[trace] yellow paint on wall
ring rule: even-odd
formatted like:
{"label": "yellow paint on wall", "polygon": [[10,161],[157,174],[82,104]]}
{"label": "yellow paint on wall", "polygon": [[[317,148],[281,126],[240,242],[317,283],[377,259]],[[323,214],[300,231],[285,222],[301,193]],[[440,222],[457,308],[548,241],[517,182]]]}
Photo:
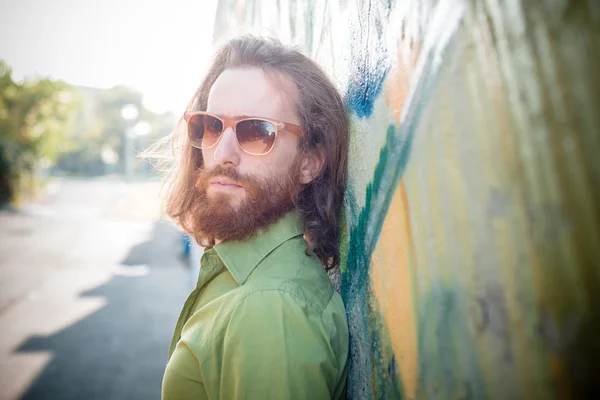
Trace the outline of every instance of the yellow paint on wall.
{"label": "yellow paint on wall", "polygon": [[383,314],[387,330],[392,346],[406,398],[415,398],[418,374],[417,367],[417,351],[416,318],[413,300],[413,276],[410,263],[412,247],[412,239],[406,191],[402,180],[397,188],[384,222],[377,246],[373,254],[371,262],[371,278],[374,295]]}
{"label": "yellow paint on wall", "polygon": [[384,90],[384,92],[387,108],[392,111],[396,125],[400,124],[402,110],[408,94],[409,87],[413,73],[414,73],[420,49],[419,43],[408,40],[409,44],[401,40],[397,53],[397,56],[388,76]]}

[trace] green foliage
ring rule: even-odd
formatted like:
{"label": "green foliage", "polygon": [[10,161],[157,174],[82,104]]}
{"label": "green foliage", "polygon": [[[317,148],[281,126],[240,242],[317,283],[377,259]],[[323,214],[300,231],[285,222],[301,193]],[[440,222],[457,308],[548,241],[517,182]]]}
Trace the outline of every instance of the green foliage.
{"label": "green foliage", "polygon": [[70,139],[73,131],[77,109],[79,102],[76,93],[68,84],[47,79],[39,79],[18,83],[13,81],[10,67],[0,60],[0,202],[7,202],[16,200],[23,194],[31,193],[36,187],[39,167],[50,165],[55,162],[59,154],[70,149],[72,145]]}
{"label": "green foliage", "polygon": [[[125,156],[125,132],[142,120],[148,125],[147,135],[132,138],[133,152],[138,153],[160,138],[170,133],[175,124],[175,116],[171,113],[155,114],[144,107],[142,94],[126,86],[118,86],[108,89],[101,89],[69,85],[63,82],[44,79],[29,80],[21,83],[13,81],[11,68],[0,59],[0,203],[14,202],[33,193],[38,185],[41,171],[53,167],[52,172],[64,174],[88,176],[122,172]],[[122,111],[126,105],[133,105],[138,111],[138,117],[128,121],[123,118]],[[151,167],[132,155],[137,172],[150,173]],[[107,163],[107,152],[112,161]]]}

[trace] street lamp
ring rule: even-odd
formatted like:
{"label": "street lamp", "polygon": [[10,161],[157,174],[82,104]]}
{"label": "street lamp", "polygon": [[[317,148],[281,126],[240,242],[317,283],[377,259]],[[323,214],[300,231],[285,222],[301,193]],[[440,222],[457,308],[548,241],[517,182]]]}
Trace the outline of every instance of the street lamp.
{"label": "street lamp", "polygon": [[121,110],[121,115],[123,119],[129,122],[133,121],[133,120],[137,119],[138,115],[139,115],[139,111],[136,105],[132,104],[128,104],[124,106],[123,106]]}
{"label": "street lamp", "polygon": [[[136,145],[136,152],[140,149],[146,149],[148,145],[148,136],[151,132],[152,128],[151,124],[147,121],[142,120],[142,121],[137,122],[133,128],[133,131],[135,135]],[[136,153],[137,164],[136,172],[146,174],[150,168],[148,163],[141,162]]]}
{"label": "street lamp", "polygon": [[146,136],[150,133],[151,127],[150,123],[146,121],[139,121],[133,128],[133,129],[135,136]]}
{"label": "street lamp", "polygon": [[127,182],[131,181],[133,173],[133,137],[135,133],[132,128],[133,126],[133,122],[139,117],[139,111],[137,106],[133,104],[126,104],[121,110],[121,116],[126,122],[126,128],[124,134],[125,138],[124,155],[125,178]]}

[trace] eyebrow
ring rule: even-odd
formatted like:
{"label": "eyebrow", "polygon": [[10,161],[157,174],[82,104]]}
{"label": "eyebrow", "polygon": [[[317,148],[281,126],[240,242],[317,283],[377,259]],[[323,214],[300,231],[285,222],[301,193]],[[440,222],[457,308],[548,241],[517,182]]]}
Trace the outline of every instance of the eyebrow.
{"label": "eyebrow", "polygon": [[240,115],[230,116],[212,112],[208,112],[210,113],[223,118],[236,119],[259,118],[257,119],[267,119],[279,122],[280,120],[276,118],[254,115]]}
{"label": "eyebrow", "polygon": [[208,112],[217,116],[224,118],[236,119],[251,118],[262,118],[264,117],[245,115],[236,115],[232,116],[218,113],[207,111]]}
{"label": "eyebrow", "polygon": [[[254,115],[235,115],[237,116],[230,117],[228,118],[237,119],[244,119],[251,118],[268,119],[277,120],[275,119],[270,117],[266,117]],[[218,115],[217,113],[216,115]]]}

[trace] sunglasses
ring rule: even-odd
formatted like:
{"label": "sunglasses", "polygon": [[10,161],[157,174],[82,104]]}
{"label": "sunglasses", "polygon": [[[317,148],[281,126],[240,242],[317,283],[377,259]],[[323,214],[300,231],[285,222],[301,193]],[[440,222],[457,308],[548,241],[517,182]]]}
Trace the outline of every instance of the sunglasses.
{"label": "sunglasses", "polygon": [[208,149],[216,145],[219,141],[223,133],[228,127],[232,127],[235,133],[240,148],[245,152],[252,155],[266,155],[272,150],[278,134],[280,130],[284,130],[298,136],[302,136],[302,128],[294,124],[263,118],[246,117],[238,118],[225,118],[201,111],[185,112],[184,119],[187,123],[187,129],[190,142],[192,146],[201,149]]}

